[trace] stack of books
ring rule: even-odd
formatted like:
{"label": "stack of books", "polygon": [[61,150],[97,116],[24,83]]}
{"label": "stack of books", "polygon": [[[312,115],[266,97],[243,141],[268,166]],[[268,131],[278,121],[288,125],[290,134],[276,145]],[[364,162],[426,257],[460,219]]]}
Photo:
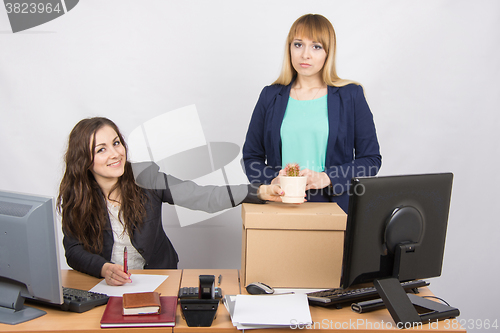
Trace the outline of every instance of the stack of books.
{"label": "stack of books", "polygon": [[145,293],[135,293],[123,294],[123,297],[110,297],[100,322],[101,328],[138,327],[152,327],[175,326],[175,319],[177,304],[177,296],[161,296],[156,292],[147,292]]}

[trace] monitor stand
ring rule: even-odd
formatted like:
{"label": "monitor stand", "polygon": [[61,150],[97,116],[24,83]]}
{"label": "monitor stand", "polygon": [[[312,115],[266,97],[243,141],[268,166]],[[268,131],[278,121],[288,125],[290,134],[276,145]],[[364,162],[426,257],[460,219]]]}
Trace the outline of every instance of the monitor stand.
{"label": "monitor stand", "polygon": [[413,294],[407,294],[401,286],[400,280],[394,278],[387,278],[374,280],[374,285],[395,322],[399,328],[406,328],[413,327],[415,323],[428,323],[429,321],[450,318],[458,316],[460,313],[458,309],[439,303],[429,300]]}
{"label": "monitor stand", "polygon": [[24,305],[24,298],[21,294],[21,288],[14,284],[4,283],[0,282],[0,294],[2,297],[0,300],[0,323],[13,325],[37,318],[47,313],[45,311],[30,307]]}

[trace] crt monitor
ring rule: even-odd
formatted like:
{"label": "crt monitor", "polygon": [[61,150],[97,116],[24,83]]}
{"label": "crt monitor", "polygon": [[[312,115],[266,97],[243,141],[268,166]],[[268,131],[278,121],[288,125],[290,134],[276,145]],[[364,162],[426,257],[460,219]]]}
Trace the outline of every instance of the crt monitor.
{"label": "crt monitor", "polygon": [[[441,275],[453,179],[453,173],[438,173],[434,174],[406,175],[379,177],[360,177],[351,179],[349,208],[344,247],[344,254],[341,281],[342,289],[362,283],[373,282],[390,312],[392,306],[384,299],[387,295],[391,299],[391,291],[384,295],[384,289],[396,289],[399,296],[406,297],[400,282],[437,277]],[[418,321],[412,312],[411,322]],[[406,320],[395,318],[396,322]]]}
{"label": "crt monitor", "polygon": [[44,315],[45,311],[24,305],[24,299],[32,299],[55,304],[63,304],[63,298],[57,240],[54,200],[48,197],[0,191],[0,323],[16,324]]}

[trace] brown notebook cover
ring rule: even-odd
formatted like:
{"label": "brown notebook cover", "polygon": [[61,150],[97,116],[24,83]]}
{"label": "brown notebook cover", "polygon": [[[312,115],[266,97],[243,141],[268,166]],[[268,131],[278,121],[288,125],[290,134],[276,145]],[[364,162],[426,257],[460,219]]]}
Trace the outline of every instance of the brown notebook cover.
{"label": "brown notebook cover", "polygon": [[177,296],[160,296],[162,307],[160,314],[142,315],[122,315],[122,303],[123,305],[122,297],[110,297],[107,304],[101,319],[100,324],[101,328],[124,327],[136,327],[175,326],[176,313],[177,307]]}
{"label": "brown notebook cover", "polygon": [[160,296],[158,292],[143,292],[139,293],[127,293],[123,294],[123,315],[155,314],[159,314],[161,311],[161,307]]}

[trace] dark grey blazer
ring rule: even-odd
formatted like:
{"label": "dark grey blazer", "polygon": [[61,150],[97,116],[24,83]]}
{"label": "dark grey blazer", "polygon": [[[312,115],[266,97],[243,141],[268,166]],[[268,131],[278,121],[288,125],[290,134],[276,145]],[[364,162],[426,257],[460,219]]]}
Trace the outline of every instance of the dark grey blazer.
{"label": "dark grey blazer", "polygon": [[[146,262],[144,269],[177,269],[178,256],[172,244],[164,231],[162,224],[162,206],[164,202],[207,212],[214,212],[237,206],[243,202],[254,203],[265,203],[256,196],[259,184],[226,186],[200,186],[191,181],[184,181],[163,173],[159,172],[159,167],[153,163],[138,163],[132,165],[137,183],[146,191],[148,199],[146,206],[146,216],[139,230],[133,230],[132,244],[144,258]],[[110,223],[108,218],[108,227],[104,234],[104,246],[101,253],[96,254],[86,251],[81,243],[63,230],[64,235],[63,242],[67,262],[70,267],[81,272],[97,277],[101,277],[101,269],[106,262],[110,262],[114,240]]]}

